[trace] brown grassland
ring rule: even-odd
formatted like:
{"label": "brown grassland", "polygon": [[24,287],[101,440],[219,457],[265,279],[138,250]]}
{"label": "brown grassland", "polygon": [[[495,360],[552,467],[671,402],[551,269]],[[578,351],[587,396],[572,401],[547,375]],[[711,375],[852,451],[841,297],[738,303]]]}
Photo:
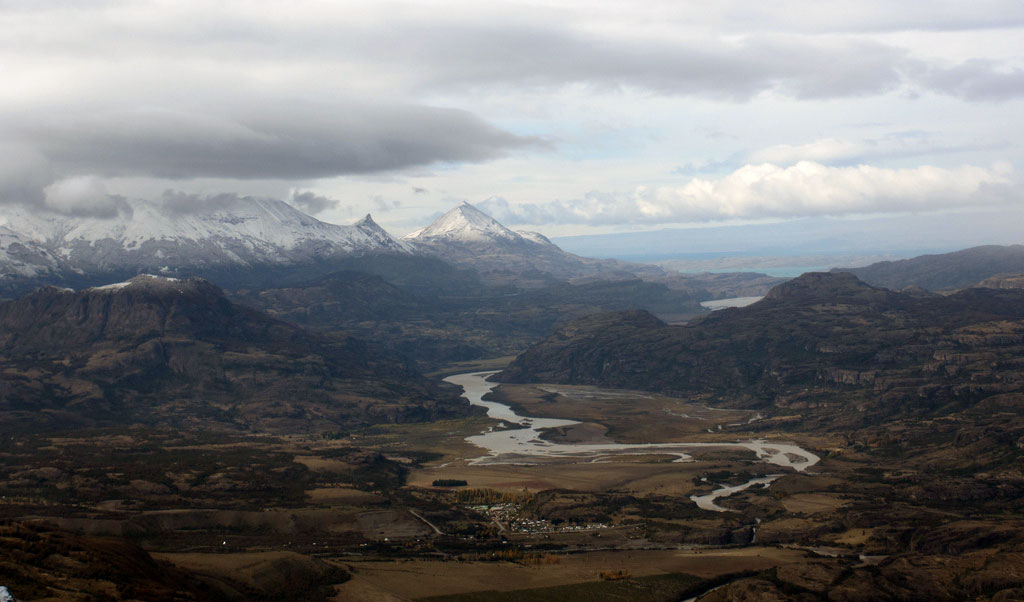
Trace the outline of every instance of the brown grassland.
{"label": "brown grassland", "polygon": [[[691,462],[679,463],[660,453],[607,458],[600,462],[554,461],[530,465],[472,465],[469,461],[486,453],[464,440],[496,423],[483,417],[412,424],[381,425],[319,436],[192,433],[137,427],[79,432],[73,436],[12,435],[0,454],[0,511],[7,551],[0,554],[0,581],[25,600],[148,599],[110,585],[141,570],[128,563],[120,576],[99,570],[117,557],[145,555],[151,591],[177,591],[167,600],[371,600],[602,599],[678,600],[726,584],[706,599],[748,587],[850,599],[869,591],[902,592],[900,584],[918,578],[941,584],[934,599],[956,599],[941,592],[986,592],[1013,587],[1021,525],[1013,510],[980,510],[971,516],[949,508],[915,478],[923,470],[867,444],[837,435],[809,435],[746,411],[714,411],[695,401],[637,392],[544,385],[501,385],[494,396],[526,415],[579,418],[585,426],[551,432],[546,437],[564,442],[733,441],[756,438],[794,441],[823,458],[804,474],[765,464],[743,449],[694,449]],[[767,474],[782,474],[769,488],[755,487],[718,501],[731,512],[701,511],[689,497]],[[96,545],[91,538],[124,542],[125,548],[87,557],[75,550]],[[465,481],[465,487],[435,487],[438,480]],[[451,370],[495,368],[494,361]]]}

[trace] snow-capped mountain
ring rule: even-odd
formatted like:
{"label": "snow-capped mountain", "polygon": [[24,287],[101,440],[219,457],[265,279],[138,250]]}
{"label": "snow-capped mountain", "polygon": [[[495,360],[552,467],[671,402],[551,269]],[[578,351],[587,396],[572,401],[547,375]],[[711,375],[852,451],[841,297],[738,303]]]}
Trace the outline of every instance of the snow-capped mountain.
{"label": "snow-capped mountain", "polygon": [[261,267],[284,267],[324,261],[333,257],[375,254],[410,254],[411,246],[393,238],[368,216],[353,225],[345,226],[322,222],[281,201],[246,197],[229,197],[207,205],[189,208],[140,200],[123,200],[115,216],[107,217],[61,215],[8,207],[0,221],[0,283],[41,277],[74,274],[82,276],[105,273],[130,274],[146,271],[167,274],[189,274],[214,269],[242,270]]}
{"label": "snow-capped mountain", "polygon": [[434,245],[452,243],[456,245],[517,245],[525,243],[554,246],[547,238],[537,232],[513,231],[467,202],[463,203],[446,213],[428,226],[404,236],[402,240],[415,244]]}
{"label": "snow-capped mountain", "polygon": [[446,242],[491,244],[503,241],[519,241],[523,237],[504,226],[466,201],[443,215],[427,227],[406,235],[403,240],[418,242]]}
{"label": "snow-capped mountain", "polygon": [[552,281],[594,277],[609,279],[635,278],[641,272],[662,272],[650,266],[628,265],[618,261],[583,258],[561,250],[540,233],[511,230],[467,202],[463,202],[426,227],[406,235],[403,240],[422,252],[433,255],[449,262],[474,268],[492,283],[513,283],[518,285],[541,284]]}

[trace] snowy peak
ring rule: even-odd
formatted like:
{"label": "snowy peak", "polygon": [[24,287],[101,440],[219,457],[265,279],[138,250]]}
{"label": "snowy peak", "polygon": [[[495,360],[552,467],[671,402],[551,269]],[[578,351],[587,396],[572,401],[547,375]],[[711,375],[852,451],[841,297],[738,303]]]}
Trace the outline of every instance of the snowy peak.
{"label": "snowy peak", "polygon": [[368,214],[354,224],[353,225],[362,229],[383,230],[373,219],[371,214]]}
{"label": "snowy peak", "polygon": [[355,223],[352,227],[366,237],[367,242],[377,245],[380,248],[393,252],[412,253],[412,249],[405,243],[394,238],[378,224],[373,219],[369,212],[365,217]]}
{"label": "snowy peak", "polygon": [[279,200],[225,195],[200,200],[184,195],[166,195],[162,203],[130,198],[121,200],[115,215],[97,216],[70,216],[8,206],[0,230],[0,282],[14,278],[27,278],[60,272],[81,274],[112,271],[180,273],[209,268],[246,268],[256,266],[297,266],[334,257],[384,253],[412,254],[410,246],[393,238],[368,216],[350,227],[320,221]]}
{"label": "snowy peak", "polygon": [[505,241],[511,242],[522,241],[523,237],[504,226],[466,201],[442,216],[426,228],[407,235],[404,239],[417,242],[449,242],[482,243]]}

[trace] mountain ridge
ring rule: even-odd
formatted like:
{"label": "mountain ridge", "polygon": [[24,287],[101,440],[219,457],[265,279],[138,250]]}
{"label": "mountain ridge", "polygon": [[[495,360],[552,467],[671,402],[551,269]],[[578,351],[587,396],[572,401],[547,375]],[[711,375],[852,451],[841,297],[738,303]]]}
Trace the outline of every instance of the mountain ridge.
{"label": "mountain ridge", "polygon": [[77,291],[48,286],[0,306],[0,410],[0,429],[51,428],[132,423],[241,430],[312,432],[383,422],[404,422],[466,415],[471,411],[453,388],[424,378],[406,359],[387,356],[366,341],[343,335],[324,337],[229,301],[217,286],[200,279],[170,279],[147,274],[125,282]]}
{"label": "mountain ridge", "polygon": [[915,286],[932,291],[958,289],[973,286],[987,278],[1024,273],[1024,245],[987,245],[972,247],[949,253],[925,255],[903,260],[878,262],[867,266],[854,268],[834,268],[831,272],[850,272],[865,282],[894,290]]}
{"label": "mountain ridge", "polygon": [[116,278],[144,272],[178,275],[193,275],[218,270],[242,270],[265,266],[283,267],[321,262],[330,258],[374,254],[412,255],[412,249],[386,232],[368,215],[349,227],[321,222],[282,201],[249,197],[217,197],[205,205],[184,208],[174,204],[122,199],[114,216],[70,216],[11,208],[0,224],[0,287],[15,289],[19,283],[44,277],[56,282],[87,283],[89,276]]}
{"label": "mountain ridge", "polygon": [[702,395],[721,404],[804,412],[826,422],[875,420],[890,414],[926,415],[970,406],[995,395],[1024,393],[1024,292],[1018,289],[970,289],[948,296],[899,293],[873,287],[845,273],[811,273],[776,287],[761,301],[746,307],[722,310],[683,325],[667,326],[645,313],[596,314],[567,324],[514,360],[496,379],[502,382],[546,382],[589,385],[664,392],[683,396]]}

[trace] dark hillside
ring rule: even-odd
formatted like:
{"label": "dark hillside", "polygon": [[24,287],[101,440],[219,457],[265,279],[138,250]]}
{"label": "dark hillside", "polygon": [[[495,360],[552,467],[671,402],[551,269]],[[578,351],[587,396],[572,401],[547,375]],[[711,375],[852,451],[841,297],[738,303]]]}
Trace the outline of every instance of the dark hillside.
{"label": "dark hillside", "polygon": [[0,306],[0,406],[3,410],[3,426],[64,426],[142,423],[307,431],[375,422],[425,420],[465,414],[469,410],[453,388],[424,379],[407,361],[386,355],[365,342],[352,337],[324,338],[227,300],[218,288],[202,280],[172,280],[142,275],[126,284],[81,291],[47,288]]}

